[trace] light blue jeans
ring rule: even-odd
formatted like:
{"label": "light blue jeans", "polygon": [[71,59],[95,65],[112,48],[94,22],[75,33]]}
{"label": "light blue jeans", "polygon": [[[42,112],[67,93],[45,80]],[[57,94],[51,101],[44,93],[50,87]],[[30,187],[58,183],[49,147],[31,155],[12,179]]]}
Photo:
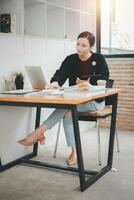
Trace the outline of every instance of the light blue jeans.
{"label": "light blue jeans", "polygon": [[[65,109],[55,109],[52,113],[48,118],[48,119],[43,122],[43,124],[47,125],[48,129],[50,129],[58,122],[63,119],[63,125],[65,133],[67,145],[70,147],[73,147],[75,145],[74,132],[72,120],[72,117],[69,117],[65,116],[65,113],[68,111]],[[88,103],[81,104],[77,106],[77,111],[80,112],[84,112],[100,110],[104,109],[105,105],[105,101],[101,102],[92,101],[90,102],[86,102]]]}

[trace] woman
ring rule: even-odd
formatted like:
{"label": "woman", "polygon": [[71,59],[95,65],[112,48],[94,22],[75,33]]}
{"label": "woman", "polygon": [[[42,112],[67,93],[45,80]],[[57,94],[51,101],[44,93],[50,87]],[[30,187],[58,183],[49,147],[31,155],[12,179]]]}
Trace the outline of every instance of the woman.
{"label": "woman", "polygon": [[[95,43],[95,38],[93,34],[89,32],[82,32],[78,37],[76,47],[77,53],[67,56],[61,65],[61,66],[56,72],[52,78],[50,83],[49,88],[59,88],[64,84],[67,79],[69,79],[69,84],[70,86],[78,84],[90,82],[90,84],[95,85],[97,84],[97,80],[101,79],[107,81],[109,77],[109,73],[108,66],[106,62],[104,57],[100,54],[94,53],[91,50]],[[71,153],[67,161],[67,165],[74,165],[77,161],[77,156],[76,152],[74,135],[73,128],[71,113],[69,110],[55,109],[55,110],[48,118],[48,119],[43,122],[41,126],[39,126],[36,130],[31,133],[24,139],[19,141],[20,144],[28,146],[32,145],[38,141],[42,144],[46,143],[45,142],[44,132],[51,128],[58,122],[63,118],[63,125],[65,133],[67,144],[71,149]],[[99,110],[103,109],[105,105],[105,100],[96,100],[98,101],[93,101],[79,105],[77,107],[78,112],[83,112]]]}

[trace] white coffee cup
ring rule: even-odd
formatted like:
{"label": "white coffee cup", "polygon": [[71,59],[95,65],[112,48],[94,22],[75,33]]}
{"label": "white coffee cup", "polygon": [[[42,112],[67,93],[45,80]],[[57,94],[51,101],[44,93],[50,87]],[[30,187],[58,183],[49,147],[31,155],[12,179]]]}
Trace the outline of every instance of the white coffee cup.
{"label": "white coffee cup", "polygon": [[106,80],[97,80],[97,85],[101,86],[105,86],[106,88]]}

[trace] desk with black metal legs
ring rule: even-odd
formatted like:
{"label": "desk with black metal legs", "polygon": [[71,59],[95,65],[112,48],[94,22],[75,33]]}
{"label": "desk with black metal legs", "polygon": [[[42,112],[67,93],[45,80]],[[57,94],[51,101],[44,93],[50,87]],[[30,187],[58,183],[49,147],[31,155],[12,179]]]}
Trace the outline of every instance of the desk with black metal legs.
{"label": "desk with black metal legs", "polygon": [[[102,92],[95,95],[80,96],[74,97],[76,98],[69,97],[62,95],[52,95],[36,94],[14,95],[0,95],[0,105],[5,106],[17,106],[30,107],[34,107],[37,109],[36,112],[36,117],[35,128],[39,126],[40,122],[41,107],[42,108],[53,108],[66,109],[70,109],[72,113],[72,117],[75,136],[75,140],[77,153],[78,168],[61,166],[62,165],[57,165],[49,163],[36,161],[32,159],[33,160],[29,159],[32,158],[36,156],[38,151],[38,144],[35,144],[33,148],[33,152],[18,159],[12,161],[12,162],[2,165],[1,159],[0,162],[0,170],[1,172],[9,168],[21,163],[26,163],[39,166],[63,170],[75,172],[79,174],[80,186],[80,190],[83,191],[85,190],[111,169],[112,167],[113,154],[114,142],[115,129],[116,121],[117,103],[118,93],[123,91],[120,89],[109,89],[105,92]],[[96,99],[102,98],[108,96],[113,96],[112,113],[110,131],[109,147],[108,152],[108,156],[107,165],[99,171],[95,171],[85,170],[84,167],[80,135],[78,121],[77,109],[77,105],[83,103]],[[84,177],[86,174],[91,175],[88,179]]]}

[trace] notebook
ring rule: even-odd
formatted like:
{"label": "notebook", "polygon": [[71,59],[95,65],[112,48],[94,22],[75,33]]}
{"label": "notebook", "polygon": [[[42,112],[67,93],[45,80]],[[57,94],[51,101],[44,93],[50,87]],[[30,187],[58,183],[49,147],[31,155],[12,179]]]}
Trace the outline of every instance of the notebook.
{"label": "notebook", "polygon": [[19,89],[15,90],[5,91],[1,92],[1,94],[14,94],[16,95],[21,94],[19,95],[23,94],[35,92],[40,91],[36,89]]}

